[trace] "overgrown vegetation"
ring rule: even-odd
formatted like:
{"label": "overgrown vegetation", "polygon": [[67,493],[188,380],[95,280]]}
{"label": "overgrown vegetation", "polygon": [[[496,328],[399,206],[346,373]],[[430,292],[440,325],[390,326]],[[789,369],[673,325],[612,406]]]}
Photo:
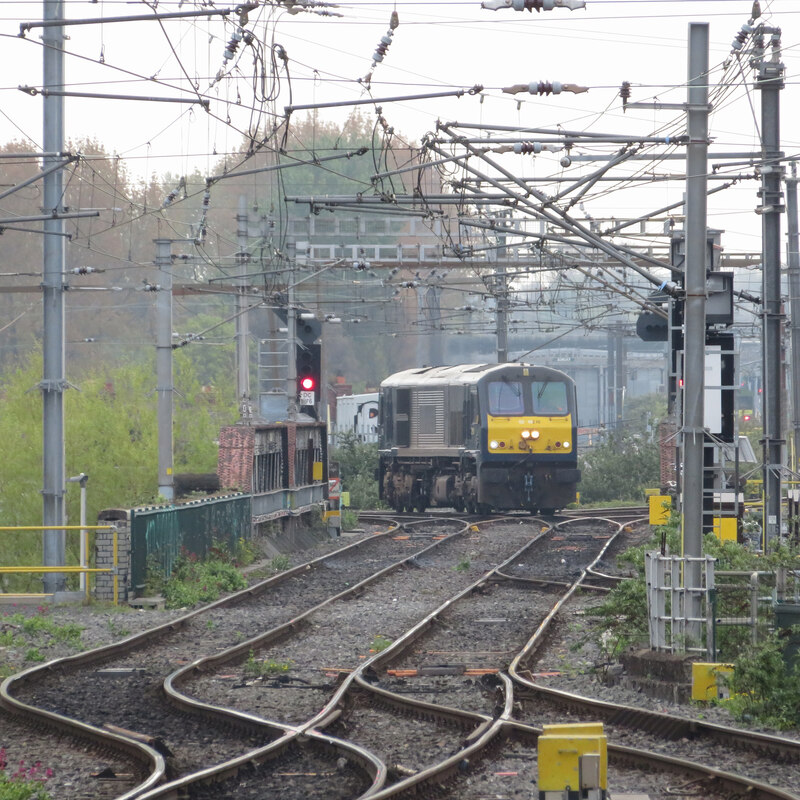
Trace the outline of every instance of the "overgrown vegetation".
{"label": "overgrown vegetation", "polygon": [[248,583],[230,556],[222,549],[216,548],[207,559],[201,560],[193,554],[183,552],[173,566],[172,573],[162,589],[166,607],[171,609],[178,608],[191,607],[199,603],[215,601],[222,593],[236,591],[246,587]]}
{"label": "overgrown vegetation", "polygon": [[[68,474],[86,473],[92,476],[87,487],[87,521],[93,521],[102,508],[134,506],[155,501],[157,489],[157,425],[152,364],[145,360],[106,368],[89,368],[69,378],[79,389],[65,392],[65,455]],[[37,353],[24,365],[0,376],[3,412],[0,416],[0,436],[3,440],[19,442],[11,458],[0,460],[0,502],[4,525],[32,525],[41,522],[42,407],[40,393],[30,391],[41,380],[42,366],[41,354]],[[225,401],[216,393],[211,401],[201,383],[194,363],[180,352],[175,352],[175,431],[174,454],[176,471],[209,472],[216,470],[218,427],[233,420],[236,412],[233,400]],[[42,535],[39,531],[3,533],[0,539],[4,565],[33,565],[42,563]],[[0,575],[2,591],[28,592],[41,591],[41,575]],[[65,498],[69,521],[78,521],[80,497],[78,489],[69,489]],[[78,532],[67,532],[67,563],[78,564],[79,555]],[[68,587],[77,588],[77,576],[69,576]],[[91,534],[88,552],[94,551]]]}
{"label": "overgrown vegetation", "polygon": [[279,661],[272,659],[267,659],[261,660],[256,658],[252,649],[244,665],[244,673],[249,676],[254,677],[260,677],[282,675],[289,672],[291,668],[291,661]]}
{"label": "overgrown vegetation", "polygon": [[269,565],[272,570],[276,572],[281,572],[290,568],[290,557],[286,554],[279,554],[272,558]]}
{"label": "overgrown vegetation", "polygon": [[[750,629],[742,626],[726,626],[717,629],[717,661],[734,663],[734,673],[728,681],[731,691],[730,699],[722,701],[737,719],[783,729],[800,726],[800,664],[786,664],[786,640],[775,633],[765,633],[757,645],[751,643]],[[622,582],[607,595],[602,603],[586,612],[592,622],[589,634],[605,657],[602,670],[629,648],[648,646],[647,600],[644,573],[645,552],[655,550],[680,553],[680,518],[674,515],[665,526],[656,527],[653,539],[645,544],[628,550],[617,558],[618,564],[628,564],[635,577]],[[717,559],[716,571],[772,571],[781,566],[796,566],[798,557],[797,549],[782,544],[766,555],[754,552],[733,542],[722,542],[711,533],[704,538],[704,552]],[[719,593],[715,617],[740,617],[749,615],[750,589],[746,586],[742,593],[732,592]],[[792,629],[792,636],[800,636],[800,630]],[[772,618],[764,621],[763,629],[772,622]]]}
{"label": "overgrown vegetation", "polygon": [[13,773],[9,771],[5,746],[0,751],[0,800],[50,800],[51,796],[46,790],[44,785],[54,772],[49,768],[43,769],[40,761],[29,767],[25,766],[24,761],[20,761]]}
{"label": "overgrown vegetation", "polygon": [[37,648],[58,643],[63,643],[75,649],[81,648],[81,634],[85,627],[73,622],[57,623],[50,614],[48,606],[38,606],[36,616],[26,616],[20,612],[16,612],[9,614],[4,612],[0,619],[0,646],[9,647],[22,647],[28,644],[35,644]]}
{"label": "overgrown vegetation", "polygon": [[757,720],[761,723],[779,729],[795,728],[800,724],[800,669],[797,664],[788,667],[783,654],[784,643],[775,632],[756,645],[745,644],[734,664],[734,670],[728,681],[732,696],[723,702],[735,718],[745,722]]}
{"label": "overgrown vegetation", "polygon": [[579,490],[582,503],[613,502],[641,502],[645,488],[658,486],[660,478],[660,462],[659,449],[655,433],[658,422],[667,412],[662,396],[649,395],[626,402],[625,418],[617,428],[606,431],[602,442],[579,458],[582,475]]}
{"label": "overgrown vegetation", "polygon": [[354,433],[344,433],[339,438],[339,445],[332,451],[331,459],[339,464],[339,471],[343,490],[350,492],[350,506],[354,509],[373,509],[382,507],[378,494],[378,486],[375,476],[379,460],[377,443],[362,443]]}

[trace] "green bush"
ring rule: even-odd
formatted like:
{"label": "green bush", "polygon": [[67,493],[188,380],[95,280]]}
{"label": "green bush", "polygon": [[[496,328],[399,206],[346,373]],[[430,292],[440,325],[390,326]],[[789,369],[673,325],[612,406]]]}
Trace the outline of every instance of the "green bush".
{"label": "green bush", "polygon": [[756,720],[763,724],[780,729],[788,729],[800,726],[800,669],[796,666],[790,669],[785,663],[782,652],[783,644],[777,634],[773,635],[756,645],[746,645],[734,662],[734,671],[728,680],[732,696],[723,702],[735,718],[747,722]]}
{"label": "green bush", "polygon": [[172,574],[164,586],[163,594],[167,608],[177,608],[190,607],[202,602],[210,602],[218,599],[223,592],[230,592],[245,588],[248,582],[232,562],[217,557],[201,561],[191,555],[183,554],[175,563]]}
{"label": "green bush", "polygon": [[660,478],[660,458],[658,445],[643,434],[626,430],[608,432],[604,442],[580,458],[581,482],[579,486],[581,502],[591,503],[618,500],[641,502],[646,487],[658,485]]}
{"label": "green bush", "polygon": [[345,433],[339,437],[339,444],[331,454],[332,460],[338,463],[343,490],[350,493],[350,506],[355,509],[373,509],[381,507],[378,492],[378,485],[375,476],[379,460],[377,444],[360,442],[355,434]]}

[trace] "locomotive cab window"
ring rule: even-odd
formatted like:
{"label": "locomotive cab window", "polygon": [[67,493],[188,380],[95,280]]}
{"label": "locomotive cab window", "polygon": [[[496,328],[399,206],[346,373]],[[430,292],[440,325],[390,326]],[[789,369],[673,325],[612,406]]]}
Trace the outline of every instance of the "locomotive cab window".
{"label": "locomotive cab window", "polygon": [[566,415],[568,410],[567,385],[563,382],[550,380],[532,382],[533,400],[533,410],[535,414],[551,416]]}
{"label": "locomotive cab window", "polygon": [[524,400],[521,382],[503,380],[505,381],[493,381],[488,384],[489,412],[492,416],[504,416],[521,415],[525,413]]}

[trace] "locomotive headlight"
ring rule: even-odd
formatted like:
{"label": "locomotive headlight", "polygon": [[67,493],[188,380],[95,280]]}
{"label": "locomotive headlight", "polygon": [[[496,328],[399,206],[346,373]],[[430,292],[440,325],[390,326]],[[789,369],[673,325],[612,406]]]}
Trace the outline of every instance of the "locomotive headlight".
{"label": "locomotive headlight", "polygon": [[489,444],[490,449],[496,449],[500,446],[499,445],[498,441],[494,440],[492,440]]}
{"label": "locomotive headlight", "polygon": [[530,432],[530,434],[531,438],[535,440],[539,439],[540,435],[540,433],[538,430],[534,430]]}
{"label": "locomotive headlight", "polygon": [[532,433],[528,430],[526,429],[521,431],[521,435],[523,439],[527,439],[530,438],[531,434]]}
{"label": "locomotive headlight", "polygon": [[570,449],[571,445],[569,441],[564,441],[563,446],[566,449]]}

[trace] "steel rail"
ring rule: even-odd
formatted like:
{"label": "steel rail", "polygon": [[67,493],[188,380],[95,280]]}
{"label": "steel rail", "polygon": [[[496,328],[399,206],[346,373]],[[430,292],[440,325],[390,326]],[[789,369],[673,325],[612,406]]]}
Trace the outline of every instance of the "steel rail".
{"label": "steel rail", "polygon": [[[621,766],[631,766],[635,768],[670,772],[707,781],[712,785],[707,788],[721,792],[730,792],[735,797],[746,797],[752,800],[797,800],[798,796],[775,787],[689,760],[632,747],[614,744],[609,741],[607,748],[609,762]],[[540,728],[515,721],[505,721],[503,730],[509,735],[535,741],[542,732]]]}
{"label": "steel rail", "polygon": [[[350,683],[354,682],[365,691],[380,692],[381,698],[393,693],[372,686],[363,677],[366,671],[393,660],[422,635],[448,610],[461,600],[495,578],[502,569],[513,563],[525,552],[538,543],[561,525],[572,524],[570,520],[546,528],[497,566],[489,570],[471,585],[449,599],[415,625],[385,649],[371,658],[350,675],[329,702],[324,710],[306,724],[321,726],[329,717],[332,710],[339,706],[347,691]],[[407,792],[416,792],[421,785],[430,781],[441,782],[464,770],[473,754],[478,753],[498,736],[504,722],[511,718],[513,707],[513,696],[511,679],[501,673],[500,678],[505,688],[503,710],[497,720],[480,725],[467,740],[466,746],[445,761],[421,771],[369,796],[375,800],[401,795]],[[395,703],[434,708],[430,713],[464,713],[456,709],[428,704],[396,695]],[[602,547],[601,556],[610,544],[610,540]],[[509,517],[501,517],[487,522],[505,520]],[[617,534],[623,529],[619,526]]]}
{"label": "steel rail", "polygon": [[[327,560],[358,548],[369,542],[394,534],[398,528],[394,525],[386,531],[285,571],[163,624],[130,636],[111,644],[37,665],[8,677],[0,686],[0,705],[23,719],[33,718],[38,722],[54,727],[71,736],[87,738],[113,748],[121,745],[122,750],[136,755],[138,760],[149,764],[150,775],[142,784],[124,798],[135,796],[163,780],[165,773],[163,757],[151,748],[137,741],[26,703],[12,696],[12,688],[36,678],[39,674],[57,671],[64,673],[75,671],[82,667],[128,653],[142,645],[185,627],[195,618],[215,609],[236,605],[258,596],[292,577],[316,568]],[[241,727],[242,719],[225,720]]]}
{"label": "steel rail", "polygon": [[615,724],[661,734],[670,739],[707,737],[727,745],[767,753],[788,762],[800,762],[800,741],[780,736],[735,728],[672,714],[597,700],[550,687],[537,684],[520,673],[513,677],[518,684],[517,695],[520,699],[546,698],[555,705],[583,712],[589,711],[611,724]]}
{"label": "steel rail", "polygon": [[166,767],[163,755],[148,745],[106,730],[25,703],[11,696],[8,690],[16,677],[39,670],[42,666],[36,666],[10,677],[6,678],[0,686],[0,706],[15,716],[29,722],[33,720],[39,725],[66,735],[72,739],[88,741],[92,744],[131,757],[148,773],[148,777],[136,787],[120,796],[115,800],[130,800],[163,780],[166,773]]}
{"label": "steel rail", "polygon": [[[263,719],[237,710],[211,706],[181,693],[178,687],[194,672],[227,663],[267,643],[276,641],[289,635],[316,611],[363,588],[388,572],[396,570],[446,541],[469,532],[473,522],[457,519],[463,528],[399,562],[383,569],[348,589],[329,598],[290,621],[217,654],[199,659],[171,673],[164,681],[164,692],[172,703],[184,710],[218,711],[231,718],[254,723]],[[432,623],[436,615],[447,609],[458,599],[470,593],[491,574],[492,570],[450,599],[382,651],[374,655],[347,676],[318,714],[299,726],[287,726],[273,722],[269,724],[295,732],[296,737],[314,734],[323,721],[328,725],[341,714],[341,705],[348,691],[365,672],[412,642]],[[196,783],[217,780],[219,775],[234,771],[247,763],[247,753],[236,759],[222,763],[200,773],[193,773],[163,786],[146,795],[147,800],[174,796],[174,792]],[[370,789],[365,796],[373,796],[386,781],[387,767],[380,761],[381,766]],[[507,564],[544,535],[544,531],[502,562]],[[485,715],[474,715],[477,727],[487,724]],[[450,712],[463,721],[465,712],[451,708]],[[403,527],[430,522],[425,518],[406,523]],[[268,752],[279,747],[278,743],[272,743],[262,750]],[[367,682],[357,684],[363,689],[372,689]],[[404,703],[404,698],[398,698],[396,703]],[[250,755],[256,756],[257,751],[251,751]]]}
{"label": "steel rail", "polygon": [[[387,574],[399,570],[424,553],[451,539],[467,533],[470,525],[462,520],[453,520],[461,525],[461,529],[437,541],[419,551],[372,574],[363,580],[307,609],[289,621],[213,655],[203,657],[174,671],[164,680],[163,691],[168,701],[181,711],[193,714],[206,714],[224,719],[235,725],[255,725],[261,728],[282,729],[290,739],[313,734],[309,723],[297,726],[286,725],[234,709],[211,705],[182,693],[178,687],[196,673],[237,660],[251,651],[284,639],[306,624],[314,613],[336,601],[358,593],[365,587]],[[148,799],[177,796],[178,790],[190,785],[219,780],[221,775],[231,775],[255,759],[259,759],[288,744],[279,740],[198,772],[189,774],[164,785],[144,796]],[[369,753],[367,760],[375,767],[370,772],[373,782],[372,791],[386,781],[387,765]],[[358,754],[362,749],[342,743],[342,747],[351,746]]]}

